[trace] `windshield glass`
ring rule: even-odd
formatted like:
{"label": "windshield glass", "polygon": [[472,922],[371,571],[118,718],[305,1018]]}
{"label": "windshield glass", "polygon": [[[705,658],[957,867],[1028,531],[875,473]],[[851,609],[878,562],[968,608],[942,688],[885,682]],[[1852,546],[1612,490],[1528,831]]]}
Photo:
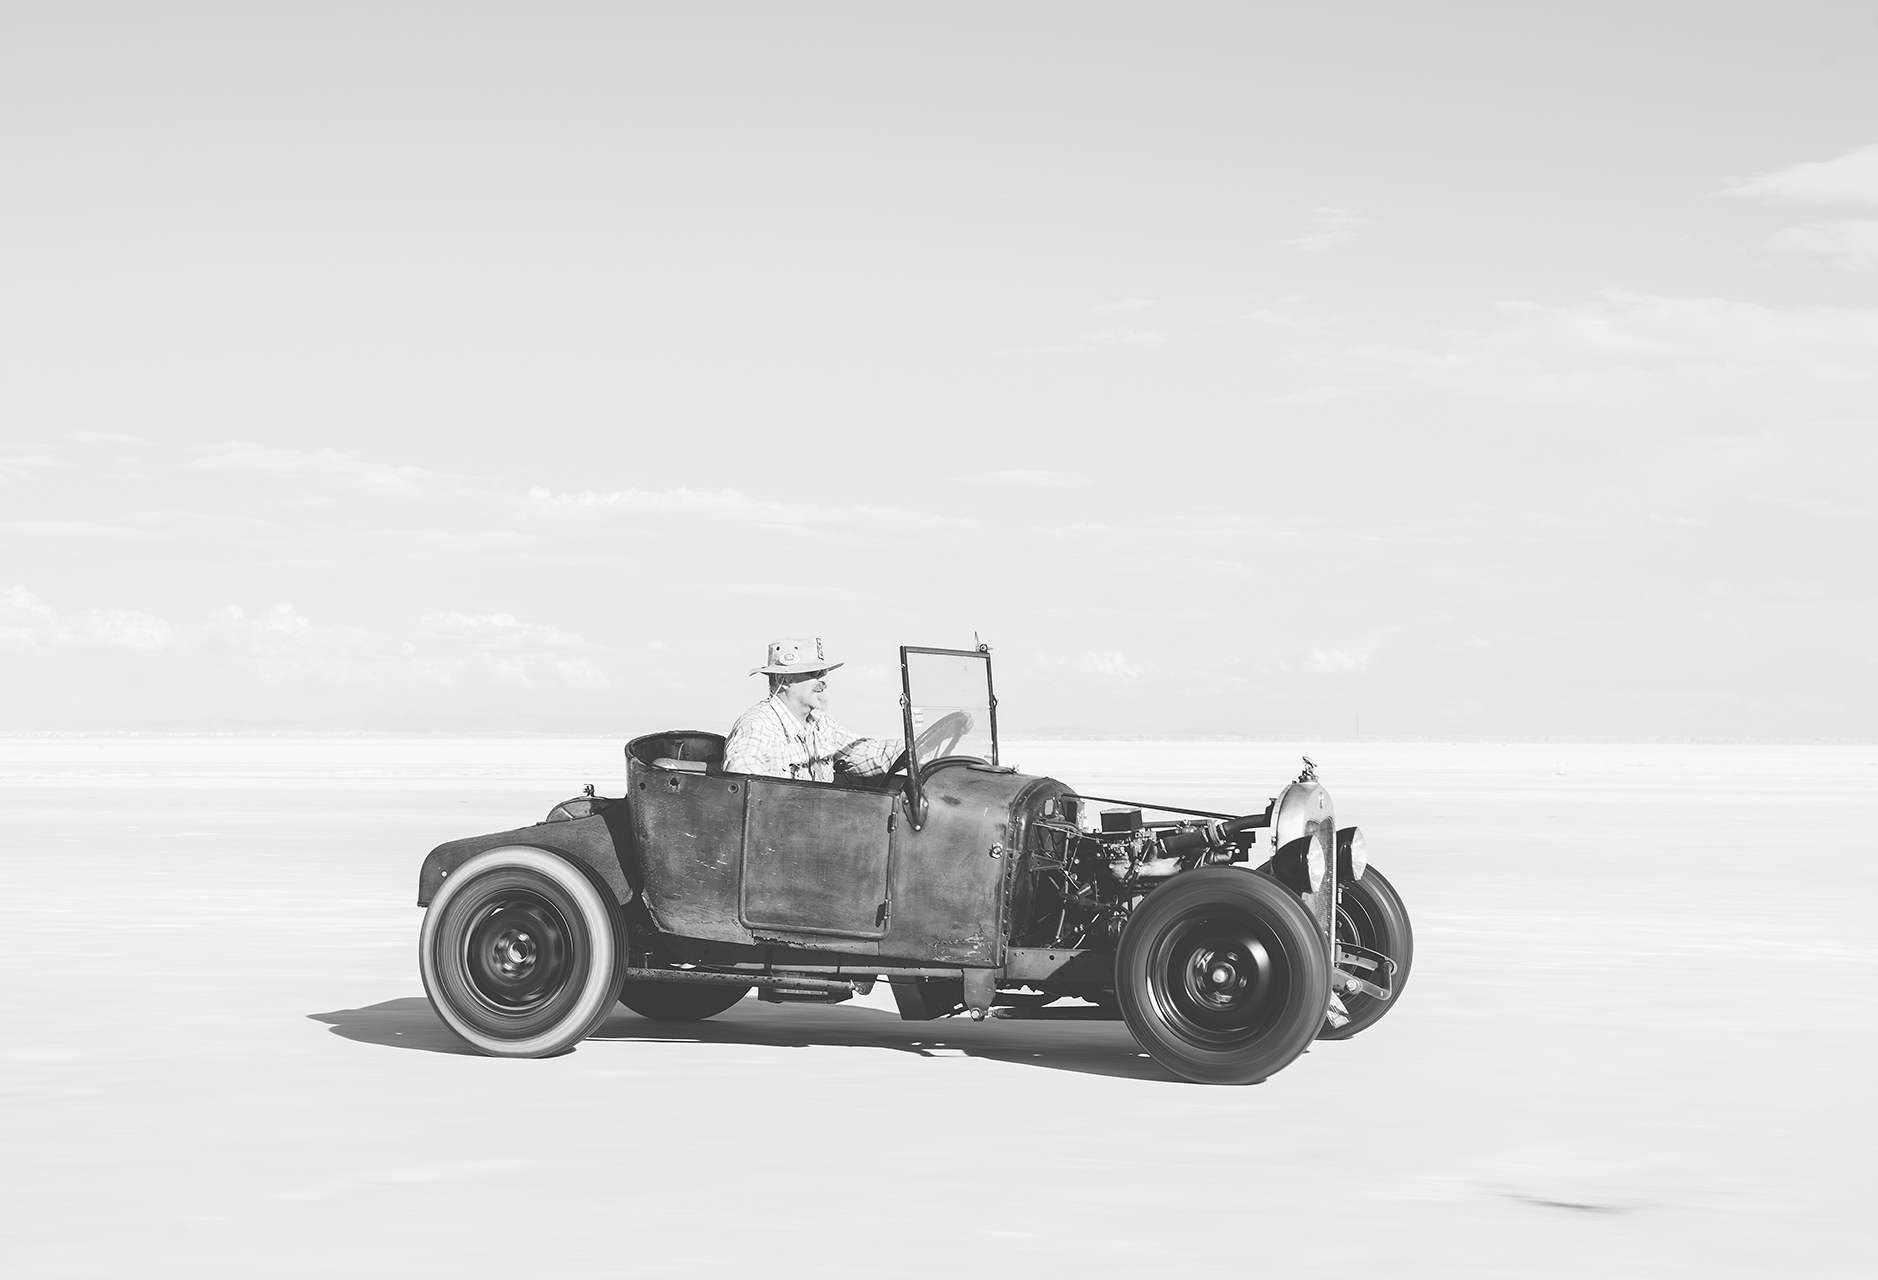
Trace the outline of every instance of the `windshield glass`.
{"label": "windshield glass", "polygon": [[911,754],[915,768],[943,756],[960,756],[996,764],[997,755],[989,655],[980,652],[907,649],[901,650],[912,737]]}

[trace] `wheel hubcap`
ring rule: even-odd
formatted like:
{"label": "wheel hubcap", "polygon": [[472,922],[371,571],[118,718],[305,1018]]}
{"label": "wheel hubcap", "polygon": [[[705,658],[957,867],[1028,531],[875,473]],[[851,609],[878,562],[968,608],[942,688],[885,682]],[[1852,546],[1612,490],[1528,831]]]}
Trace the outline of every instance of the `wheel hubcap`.
{"label": "wheel hubcap", "polygon": [[493,1011],[506,1014],[525,1013],[552,998],[567,981],[569,965],[568,927],[554,907],[533,895],[515,896],[488,903],[465,934],[464,970],[477,999]]}
{"label": "wheel hubcap", "polygon": [[1190,1041],[1222,1048],[1261,1036],[1284,1012],[1292,967],[1281,941],[1259,919],[1196,916],[1172,923],[1155,946],[1149,974],[1149,993],[1163,1018]]}
{"label": "wheel hubcap", "polygon": [[1241,946],[1228,945],[1218,950],[1205,945],[1195,949],[1189,965],[1189,981],[1187,985],[1195,1000],[1214,1010],[1229,1010],[1247,995],[1262,973],[1270,970],[1270,957],[1266,957],[1266,965],[1259,965],[1260,958]]}
{"label": "wheel hubcap", "polygon": [[496,964],[506,978],[514,979],[518,977],[534,964],[537,951],[534,939],[525,931],[518,929],[505,930],[498,938],[494,948]]}

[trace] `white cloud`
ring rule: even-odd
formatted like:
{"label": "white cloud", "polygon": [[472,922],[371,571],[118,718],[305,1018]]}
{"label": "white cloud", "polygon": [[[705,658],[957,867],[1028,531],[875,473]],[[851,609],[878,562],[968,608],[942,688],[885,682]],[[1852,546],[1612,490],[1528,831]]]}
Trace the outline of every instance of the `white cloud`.
{"label": "white cloud", "polygon": [[[848,536],[974,528],[975,520],[893,507],[780,501],[755,497],[734,489],[702,490],[688,488],[558,491],[538,484],[521,492],[494,479],[412,466],[379,464],[352,452],[278,449],[243,443],[192,460],[184,469],[200,472],[245,472],[272,475],[318,501],[297,506],[334,509],[336,500],[363,495],[424,502],[426,513],[420,521],[400,514],[400,526],[379,536],[439,543],[460,554],[469,538],[515,546],[530,543],[565,526],[545,525],[542,519],[642,523],[653,520],[663,529],[678,520],[741,528],[798,528]],[[355,538],[372,516],[354,510],[331,522],[341,537]],[[449,528],[472,521],[473,529]]]}
{"label": "white cloud", "polygon": [[1157,305],[1154,300],[1138,299],[1129,299],[1100,303],[1093,308],[1094,314],[1101,315],[1119,314],[1147,309]]}
{"label": "white cloud", "polygon": [[1144,668],[1132,662],[1121,651],[1108,650],[1056,655],[1038,654],[1028,665],[1028,673],[1035,677],[1050,678],[1066,676],[1107,680],[1127,681],[1136,679],[1144,674]]}
{"label": "white cloud", "polygon": [[[979,521],[965,516],[859,503],[769,500],[732,489],[624,489],[564,492],[515,485],[502,478],[384,463],[353,451],[280,448],[239,441],[160,466],[167,476],[116,477],[114,497],[133,486],[154,493],[166,478],[174,496],[158,502],[60,503],[31,520],[7,521],[13,510],[0,502],[0,534],[40,539],[218,538],[223,545],[300,564],[357,564],[406,555],[458,563],[476,555],[588,560],[622,554],[621,542],[649,529],[659,537],[696,537],[712,557],[778,529],[802,531],[802,538],[844,544],[975,528]],[[51,458],[18,458],[10,471],[59,465]],[[71,519],[74,510],[112,513],[110,521]],[[78,469],[66,468],[69,488]]]}
{"label": "white cloud", "polygon": [[1878,220],[1848,220],[1844,221],[1807,223],[1783,229],[1770,238],[1768,247],[1777,251],[1818,255],[1831,258],[1835,265],[1857,270],[1868,269],[1878,264]]}
{"label": "white cloud", "polygon": [[1112,346],[1146,348],[1157,348],[1167,344],[1169,337],[1165,332],[1149,330],[1137,330],[1125,328],[1111,328],[1087,336],[1085,341],[1096,346]]}
{"label": "white cloud", "polygon": [[85,609],[73,617],[71,626],[79,644],[89,647],[117,648],[146,651],[163,648],[170,639],[171,629],[168,623],[154,615],[134,610]]}
{"label": "white cloud", "polygon": [[1737,196],[1813,204],[1846,204],[1878,206],[1878,143],[1849,151],[1833,160],[1799,163],[1749,180],[1725,193]]}
{"label": "white cloud", "polygon": [[43,455],[17,455],[9,457],[0,457],[0,485],[27,478],[33,472],[63,466],[56,459]]}
{"label": "white cloud", "polygon": [[128,526],[78,521],[0,521],[0,532],[26,536],[53,537],[86,537],[128,539],[141,539],[153,536],[148,531]]}
{"label": "white cloud", "polygon": [[66,437],[82,444],[93,445],[113,445],[140,446],[150,444],[147,439],[135,435],[87,430],[73,430],[66,433]]}
{"label": "white cloud", "polygon": [[368,683],[383,676],[386,664],[401,665],[401,656],[393,645],[363,628],[318,625],[290,605],[281,602],[253,616],[237,605],[217,609],[204,629],[206,637],[236,650],[245,666],[268,681],[285,682],[309,676],[340,684]]}
{"label": "white cloud", "polygon": [[556,493],[540,485],[529,489],[527,497],[537,510],[572,514],[671,515],[727,524],[802,526],[858,525],[874,529],[890,528],[917,529],[969,527],[975,522],[902,509],[861,506],[832,506],[757,499],[731,489],[710,492],[685,489],[654,491],[629,489],[603,492]]}
{"label": "white cloud", "polygon": [[1079,674],[1124,679],[1134,679],[1143,674],[1143,668],[1129,661],[1124,654],[1118,651],[1099,651],[1073,655],[1070,660],[1070,668]]}
{"label": "white cloud", "polygon": [[1318,252],[1348,240],[1363,228],[1374,225],[1374,221],[1355,210],[1335,207],[1320,207],[1309,211],[1309,226],[1304,235],[1283,242],[1307,252]]}
{"label": "white cloud", "polygon": [[809,585],[786,581],[769,582],[728,582],[711,584],[699,588],[704,594],[767,599],[812,600],[835,602],[851,602],[865,598],[862,593],[849,588],[829,585]]}
{"label": "white cloud", "polygon": [[0,645],[22,648],[56,648],[113,649],[148,652],[163,648],[171,641],[172,627],[161,618],[136,610],[89,608],[64,617],[22,586],[0,591]]}
{"label": "white cloud", "polygon": [[0,592],[0,642],[11,647],[33,647],[57,627],[57,617],[53,610],[24,588],[16,587]]}
{"label": "white cloud", "polygon": [[1311,318],[1297,316],[1291,313],[1268,308],[1259,308],[1247,313],[1245,318],[1261,325],[1301,334],[1320,334],[1333,327],[1330,322]]}
{"label": "white cloud", "polygon": [[1878,520],[1878,502],[1838,502],[1807,495],[1792,494],[1776,495],[1749,493],[1749,501],[1779,507],[1814,518],[1836,521],[1867,521]]}
{"label": "white cloud", "polygon": [[960,478],[965,483],[1007,488],[1056,489],[1072,489],[1086,487],[1090,478],[1080,473],[1043,469],[1016,469],[998,471]]}
{"label": "white cloud", "polygon": [[1084,334],[1069,342],[1026,349],[1024,354],[1044,355],[1065,354],[1085,354],[1099,350],[1119,348],[1143,350],[1164,347],[1170,342],[1170,335],[1164,331],[1117,327]]}
{"label": "white cloud", "polygon": [[543,686],[594,689],[609,687],[613,681],[598,663],[585,659],[547,656],[538,654],[517,654],[513,655],[484,655],[483,669],[500,683],[533,687]]}
{"label": "white cloud", "polygon": [[508,614],[432,613],[421,618],[416,638],[401,639],[357,627],[318,624],[284,602],[252,615],[236,605],[217,610],[204,630],[205,636],[236,651],[243,665],[267,682],[351,685],[459,685],[476,683],[523,686],[598,688],[611,683],[604,670],[590,658],[573,655],[597,649],[579,636],[554,627],[529,623]]}
{"label": "white cloud", "polygon": [[1340,649],[1314,649],[1309,652],[1306,664],[1309,670],[1321,674],[1352,674],[1366,671],[1372,663],[1373,655],[1365,651]]}
{"label": "white cloud", "polygon": [[591,650],[594,646],[580,636],[551,626],[525,622],[508,613],[474,615],[452,612],[427,614],[419,621],[430,637],[444,638],[480,649],[542,653]]}
{"label": "white cloud", "polygon": [[416,497],[440,488],[453,490],[465,487],[463,479],[413,466],[392,466],[364,461],[356,451],[277,449],[241,441],[183,464],[184,470],[260,472],[282,476],[313,477],[382,496],[403,498]]}
{"label": "white cloud", "polygon": [[[1878,144],[1861,147],[1829,161],[1800,163],[1753,179],[1725,193],[1731,195],[1804,204],[1878,206]],[[1782,229],[1769,238],[1768,248],[1780,252],[1824,256],[1840,267],[1864,271],[1878,264],[1878,221],[1868,220],[1813,221]]]}
{"label": "white cloud", "polygon": [[51,623],[56,620],[56,614],[52,608],[37,598],[34,594],[22,587],[17,586],[0,592],[0,608],[4,608]]}
{"label": "white cloud", "polygon": [[1272,398],[1266,403],[1276,406],[1302,408],[1313,408],[1368,391],[1369,387],[1361,385],[1323,384]]}
{"label": "white cloud", "polygon": [[1631,420],[1739,417],[1790,423],[1802,418],[1867,417],[1878,411],[1878,310],[1817,307],[1785,310],[1715,298],[1672,298],[1611,290],[1573,308],[1505,302],[1500,325],[1484,330],[1442,330],[1423,346],[1370,345],[1297,351],[1293,357],[1302,363],[1373,381],[1393,375],[1474,397],[1511,403],[1566,408]]}
{"label": "white cloud", "polygon": [[[1878,475],[1878,445],[1864,442],[1865,431],[1850,424],[1822,426],[1799,432],[1781,427],[1751,431],[1637,434],[1603,452],[1604,464],[1598,473],[1526,501],[1517,517],[1521,537],[1577,539],[1610,536],[1637,537],[1640,524],[1679,531],[1739,530],[1746,506],[1764,495],[1803,494],[1834,505],[1867,492]],[[1795,536],[1797,525],[1789,520],[1781,536]]]}

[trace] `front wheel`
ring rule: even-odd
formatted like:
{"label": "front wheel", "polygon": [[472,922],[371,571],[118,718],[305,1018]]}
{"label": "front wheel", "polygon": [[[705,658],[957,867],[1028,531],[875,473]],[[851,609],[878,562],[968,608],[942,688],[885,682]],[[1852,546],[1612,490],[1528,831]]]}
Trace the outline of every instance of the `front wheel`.
{"label": "front wheel", "polygon": [[420,970],[429,1000],[446,1025],[480,1053],[506,1057],[541,1057],[563,1052],[594,1031],[616,1003],[623,975],[623,931],[616,908],[577,867],[543,849],[513,845],[478,853],[453,871],[430,904],[420,935]]}
{"label": "front wheel", "polygon": [[1323,936],[1294,893],[1268,875],[1218,866],[1184,873],[1150,894],[1129,921],[1117,952],[1116,995],[1128,1028],[1155,1061],[1186,1080],[1210,1084],[1257,1083],[1287,1065],[1308,1046],[1323,1020],[1331,989]]}
{"label": "front wheel", "polygon": [[1339,885],[1336,915],[1338,938],[1388,955],[1396,964],[1387,1001],[1359,993],[1343,996],[1350,1021],[1335,1029],[1326,1022],[1319,1032],[1319,1039],[1345,1040],[1374,1025],[1399,1002],[1413,959],[1413,933],[1405,906],[1390,882],[1371,865],[1360,880]]}

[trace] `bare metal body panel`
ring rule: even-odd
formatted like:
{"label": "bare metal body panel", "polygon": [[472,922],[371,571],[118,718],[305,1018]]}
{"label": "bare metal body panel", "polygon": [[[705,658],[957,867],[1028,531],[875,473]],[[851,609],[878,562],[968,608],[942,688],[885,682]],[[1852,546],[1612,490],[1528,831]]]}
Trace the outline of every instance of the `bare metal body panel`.
{"label": "bare metal body panel", "polygon": [[[643,904],[660,932],[677,937],[738,944],[770,942],[928,964],[993,967],[1002,962],[1007,892],[1030,815],[1065,788],[1056,782],[962,760],[938,760],[922,771],[925,822],[915,829],[904,791],[867,783],[853,786],[720,773],[724,739],[711,733],[681,733],[636,738],[627,748],[631,851]],[[660,766],[660,759],[703,763],[705,773]]]}
{"label": "bare metal body panel", "polygon": [[428,906],[448,875],[469,858],[486,850],[509,845],[531,846],[546,849],[582,867],[590,877],[606,888],[618,903],[625,904],[635,895],[629,860],[621,854],[631,844],[623,807],[616,805],[600,814],[569,821],[545,822],[522,828],[448,842],[433,849],[420,867],[417,906]]}
{"label": "bare metal body panel", "polygon": [[753,777],[745,778],[741,836],[742,862],[739,920],[752,933],[778,930],[824,937],[878,942],[887,933],[889,873],[896,796],[800,781]]}

